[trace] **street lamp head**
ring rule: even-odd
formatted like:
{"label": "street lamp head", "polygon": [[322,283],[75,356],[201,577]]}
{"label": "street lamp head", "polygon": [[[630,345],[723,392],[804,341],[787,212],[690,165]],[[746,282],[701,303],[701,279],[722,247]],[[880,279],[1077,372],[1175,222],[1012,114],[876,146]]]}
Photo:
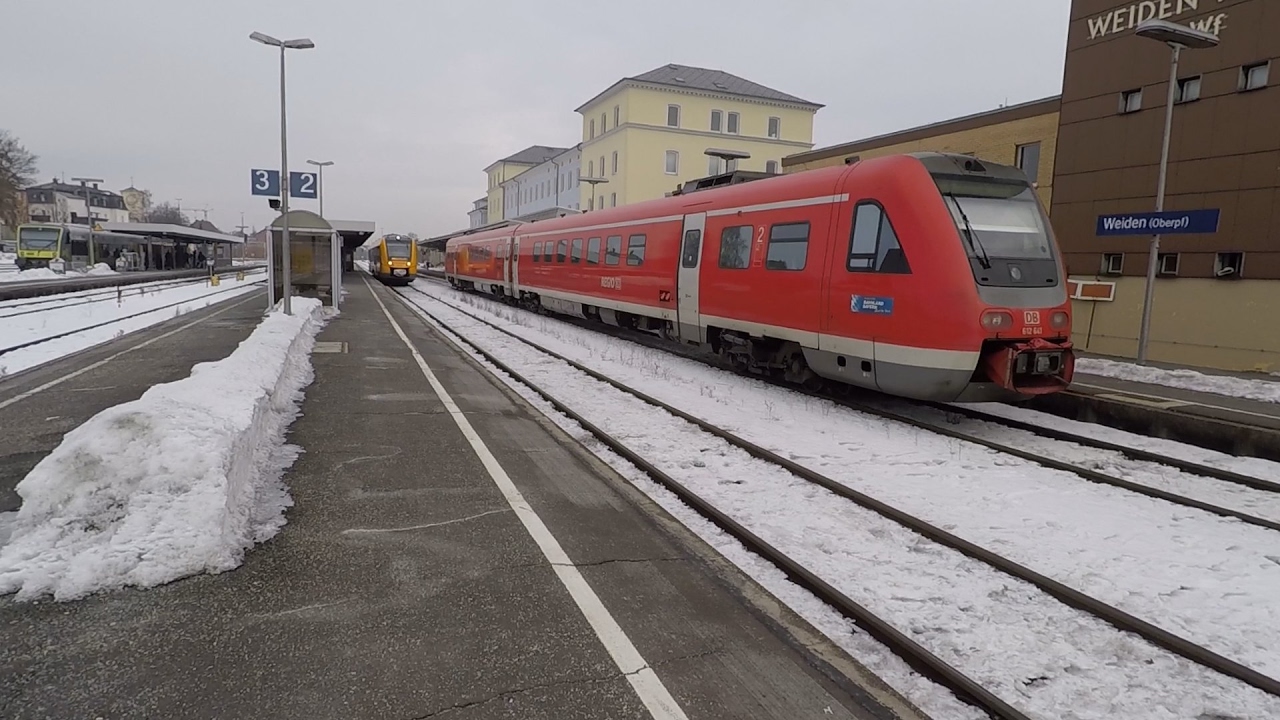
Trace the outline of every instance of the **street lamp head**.
{"label": "street lamp head", "polygon": [[250,39],[261,43],[267,45],[280,47],[283,46],[283,42],[271,36],[258,32],[254,32],[250,34]]}
{"label": "street lamp head", "polygon": [[300,39],[296,39],[283,42],[283,47],[290,49],[311,49],[315,47],[314,42],[309,39],[304,38]]}
{"label": "street lamp head", "polygon": [[1193,49],[1204,49],[1217,46],[1220,41],[1216,34],[1164,20],[1153,19],[1140,23],[1135,30],[1136,35],[1173,45],[1177,45]]}
{"label": "street lamp head", "polygon": [[320,162],[308,159],[306,162],[315,166],[324,167],[329,166],[334,164],[334,161],[328,161]]}

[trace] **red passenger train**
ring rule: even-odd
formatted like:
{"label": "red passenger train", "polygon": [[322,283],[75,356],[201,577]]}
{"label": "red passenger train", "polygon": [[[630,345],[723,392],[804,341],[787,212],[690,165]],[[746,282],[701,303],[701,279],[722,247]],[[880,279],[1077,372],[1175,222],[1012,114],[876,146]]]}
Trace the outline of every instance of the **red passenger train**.
{"label": "red passenger train", "polygon": [[917,399],[966,402],[1016,399],[1065,389],[1072,377],[1071,314],[1064,269],[1048,219],[1023,171],[962,155],[916,153],[773,177],[609,209],[460,236],[447,242],[445,273],[453,286],[493,294],[532,307],[652,332],[670,340],[704,347],[750,370],[809,385],[824,379]]}

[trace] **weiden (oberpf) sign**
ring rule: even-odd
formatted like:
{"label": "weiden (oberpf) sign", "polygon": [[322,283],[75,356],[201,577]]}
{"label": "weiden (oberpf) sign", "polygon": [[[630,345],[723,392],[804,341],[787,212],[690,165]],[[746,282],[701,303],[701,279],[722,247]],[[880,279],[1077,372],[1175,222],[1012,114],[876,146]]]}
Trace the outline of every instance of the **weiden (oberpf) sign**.
{"label": "weiden (oberpf) sign", "polygon": [[1098,216],[1096,230],[1097,236],[1175,234],[1199,234],[1214,233],[1218,229],[1220,209],[1204,209],[1202,210],[1115,214]]}

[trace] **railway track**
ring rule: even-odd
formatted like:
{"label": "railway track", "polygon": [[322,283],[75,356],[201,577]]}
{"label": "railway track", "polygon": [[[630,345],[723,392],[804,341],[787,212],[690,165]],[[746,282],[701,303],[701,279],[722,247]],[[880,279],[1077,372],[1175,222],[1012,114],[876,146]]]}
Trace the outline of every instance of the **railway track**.
{"label": "railway track", "polygon": [[[1276,696],[1280,696],[1279,681],[953,534],[944,529],[858,491],[743,438],[600,373],[453,304],[427,295],[427,298],[591,378],[697,428],[701,432],[727,443],[732,447],[889,520],[940,545],[1029,584],[1063,604],[1090,615],[1120,631],[1130,633],[1187,660]],[[397,292],[401,301],[419,311],[499,369],[527,387],[558,410],[576,421],[600,442],[642,470],[708,520],[737,539],[752,552],[770,561],[791,579],[867,631],[923,675],[951,690],[956,696],[997,718],[1021,718],[1027,716],[855,601],[778,548],[675,479],[619,439],[610,435],[544,388],[538,386],[429,309]]]}
{"label": "railway track", "polygon": [[[1088,481],[1119,488],[1181,506],[1192,508],[1280,532],[1280,517],[1264,517],[1246,510],[1194,497],[1104,472],[1078,463],[1023,449],[1006,442],[993,440],[955,425],[952,416],[994,424],[1047,439],[1115,453],[1141,463],[1256,491],[1266,495],[1275,495],[1280,503],[1280,483],[1187,460],[991,414],[956,404],[909,401],[895,398],[889,403],[881,396],[865,398],[873,393],[852,388],[809,390],[766,377],[741,371],[704,352],[675,345],[646,334],[573,318],[554,316],[556,320],[663,352],[669,353],[814,398],[830,401],[851,409],[948,437],[977,445],[1052,469],[1070,472]],[[945,416],[935,421],[893,408],[895,405],[910,404],[939,411]],[[1157,476],[1161,474],[1158,470],[1150,474]]]}
{"label": "railway track", "polygon": [[[246,285],[234,285],[202,295],[183,299],[137,312],[111,318],[107,320],[42,337],[36,338],[12,345],[0,348],[0,356],[16,351],[94,330],[127,320],[218,296],[225,293],[243,289],[247,285],[254,285],[266,282],[266,277],[258,280],[246,280]],[[61,309],[63,306],[45,308],[40,311],[50,311]],[[1,319],[13,316],[0,316]]]}
{"label": "railway track", "polygon": [[[207,275],[199,277],[157,281],[138,285],[121,285],[108,288],[83,291],[74,291],[60,295],[0,304],[0,320],[68,308],[115,300],[119,301],[129,297],[144,295],[173,288],[206,283],[210,280]],[[247,276],[266,272],[262,267],[245,271]]]}

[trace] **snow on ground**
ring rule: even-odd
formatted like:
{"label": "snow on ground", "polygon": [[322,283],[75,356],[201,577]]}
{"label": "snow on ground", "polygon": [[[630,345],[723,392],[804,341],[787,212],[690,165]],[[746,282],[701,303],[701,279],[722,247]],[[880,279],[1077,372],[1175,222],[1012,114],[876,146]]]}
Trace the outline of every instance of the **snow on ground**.
{"label": "snow on ground", "polygon": [[0,593],[17,593],[17,600],[33,600],[49,594],[57,600],[72,600],[103,589],[153,586],[198,573],[219,573],[239,566],[247,549],[274,536],[285,523],[284,511],[292,502],[281,477],[299,451],[284,445],[285,431],[298,412],[303,390],[313,378],[309,354],[324,317],[318,299],[294,298],[294,316],[272,313],[227,359],[196,365],[186,379],[149,388],[139,399],[104,410],[74,430],[15,487],[22,500],[8,544],[0,548]]}
{"label": "snow on ground", "polygon": [[786,391],[660,351],[649,349],[433,284],[411,289],[407,297],[438,296],[495,313],[508,329],[863,492],[1260,671],[1280,677],[1280,533],[1096,483],[978,446],[840,407],[833,403]]}
{"label": "snow on ground", "polygon": [[1097,358],[1078,358],[1075,365],[1075,372],[1136,382],[1271,403],[1280,403],[1280,381],[1208,374],[1192,369],[1168,369],[1138,365],[1133,363]]}
{"label": "snow on ground", "polygon": [[234,276],[225,277],[218,287],[202,282],[125,293],[119,303],[114,300],[90,302],[73,294],[42,305],[40,312],[12,315],[19,310],[0,309],[0,332],[0,350],[30,341],[100,324],[118,318],[145,313],[96,328],[0,355],[0,376],[17,372],[114,339],[127,333],[142,329],[206,306],[262,289],[263,274],[257,273],[237,282]]}
{"label": "snow on ground", "polygon": [[[83,272],[69,270],[64,274],[59,274],[48,268],[34,268],[20,271],[16,271],[16,266],[9,272],[0,273],[0,282],[25,282],[41,280],[60,280],[73,279],[78,277],[112,275],[118,274],[105,263],[98,263]],[[1,260],[0,264],[4,264]]]}
{"label": "snow on ground", "polygon": [[[547,388],[590,421],[604,427],[683,484],[997,694],[1037,718],[1137,718],[1280,717],[1280,699],[1204,669],[1057,602],[1031,586],[923,538],[897,524],[749,455],[647,404],[623,394],[439,304],[409,292],[406,296],[426,307],[539,386]],[[601,446],[575,424],[505,375],[497,373],[526,398],[793,608],[933,717],[975,718],[981,715],[914,673],[898,658],[814,598],[787,581],[780,572],[707,523],[638,470]],[[662,385],[675,385],[694,368],[674,368],[681,360],[670,358],[665,367],[647,360],[629,365],[626,381],[651,392]],[[601,351],[616,358],[646,351],[567,332],[561,346],[576,347],[598,364]],[[752,389],[737,378],[705,378],[701,394],[688,387],[675,387],[675,395],[707,398],[707,391],[750,394]],[[785,426],[781,417],[762,424],[776,437]],[[881,433],[860,431],[878,445],[894,444]],[[834,411],[823,418],[821,424],[840,425]],[[775,390],[776,411],[790,415]],[[544,319],[525,316],[535,328]],[[932,482],[943,485],[945,477],[936,473]],[[748,419],[740,409],[735,415],[739,423]],[[560,334],[557,327],[541,340]]]}
{"label": "snow on ground", "polygon": [[[1143,485],[1174,493],[1259,517],[1280,522],[1280,493],[1256,489],[1229,482],[1185,472],[1170,466],[1152,462],[1131,459],[1120,452],[1094,448],[1087,445],[1054,440],[993,422],[965,419],[954,422],[941,410],[909,403],[894,403],[889,406],[894,412],[942,427],[958,430],[1028,452],[1032,452]],[[1280,476],[1280,464],[1262,461],[1269,469],[1261,473],[1253,472],[1252,476],[1270,480]],[[1222,467],[1222,463],[1210,461],[1206,465]]]}

